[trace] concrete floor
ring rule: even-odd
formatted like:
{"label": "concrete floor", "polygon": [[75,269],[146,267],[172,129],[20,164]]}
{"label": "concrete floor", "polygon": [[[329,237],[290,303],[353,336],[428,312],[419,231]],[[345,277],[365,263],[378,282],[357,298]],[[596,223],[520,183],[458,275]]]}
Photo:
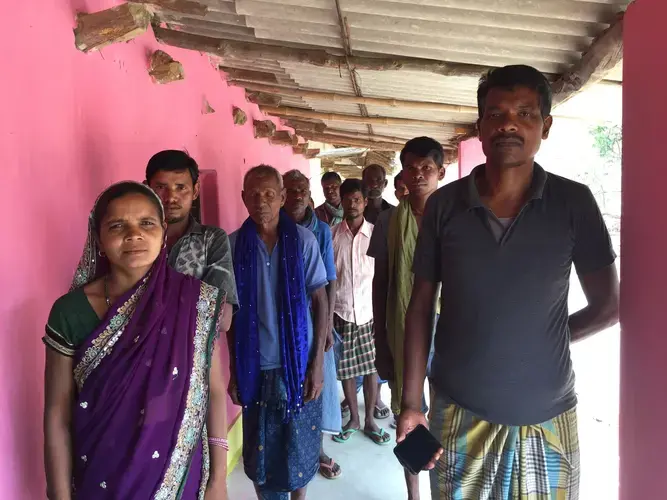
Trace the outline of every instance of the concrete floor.
{"label": "concrete floor", "polygon": [[[579,399],[578,416],[582,471],[580,493],[581,500],[614,500],[618,498],[618,408],[620,336],[618,326],[572,347],[572,357],[577,377],[576,386]],[[402,468],[394,456],[395,431],[389,428],[390,419],[378,423],[392,434],[392,445],[380,446],[376,445],[361,433],[357,433],[345,444],[334,443],[329,437],[325,437],[325,450],[342,466],[343,474],[338,480],[329,481],[317,475],[309,487],[308,500],[406,500],[407,496]],[[252,485],[239,464],[229,478],[229,499],[234,500],[256,500]],[[427,472],[420,475],[421,489],[421,500],[430,500],[430,490]],[[390,399],[388,388],[383,389],[383,400],[388,403]],[[359,395],[359,401],[363,419],[363,396]],[[578,284],[572,287],[576,294]]]}
{"label": "concrete floor", "polygon": [[[326,480],[318,474],[308,487],[308,499],[326,500],[405,500],[407,496],[403,470],[393,454],[393,448],[395,444],[395,431],[389,428],[390,419],[377,422],[392,434],[392,444],[383,446],[376,445],[360,432],[351,437],[347,444],[334,443],[329,436],[325,436],[325,450],[342,468],[342,476],[335,480]],[[246,478],[241,463],[232,473],[228,482],[229,498],[235,500],[256,500],[256,496],[251,482]],[[431,499],[427,473],[422,473],[420,477],[421,485],[420,491],[422,500]],[[390,399],[388,390],[383,390],[383,400],[388,403]],[[359,399],[361,416],[363,422],[363,395]]]}

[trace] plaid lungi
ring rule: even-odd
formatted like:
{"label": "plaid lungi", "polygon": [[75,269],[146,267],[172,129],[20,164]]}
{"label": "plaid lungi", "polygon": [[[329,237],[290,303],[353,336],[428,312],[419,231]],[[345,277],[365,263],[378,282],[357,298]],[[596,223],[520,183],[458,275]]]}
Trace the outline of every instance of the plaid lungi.
{"label": "plaid lungi", "polygon": [[345,380],[359,376],[371,374],[376,372],[375,361],[375,348],[373,334],[373,320],[363,325],[347,322],[335,314],[334,317],[334,327],[342,339],[342,343],[338,368],[338,380]]}
{"label": "plaid lungi", "polygon": [[577,500],[579,495],[580,462],[576,410],[572,409],[544,423],[527,426],[507,426],[483,421],[468,411],[436,396],[430,415],[430,429],[443,445],[444,453],[430,475],[432,500]]}

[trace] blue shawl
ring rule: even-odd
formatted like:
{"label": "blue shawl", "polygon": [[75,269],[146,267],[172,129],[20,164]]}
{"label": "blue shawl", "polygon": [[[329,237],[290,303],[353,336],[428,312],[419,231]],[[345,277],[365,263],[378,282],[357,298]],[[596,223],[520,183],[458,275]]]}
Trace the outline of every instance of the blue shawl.
{"label": "blue shawl", "polygon": [[[308,312],[303,255],[297,225],[281,210],[278,228],[279,235],[276,249],[279,253],[279,281],[277,303],[282,369],[287,395],[287,419],[303,406],[303,389],[309,356],[308,341]],[[235,319],[235,333],[236,373],[240,402],[245,407],[257,403],[260,397],[261,383],[257,281],[257,246],[260,242],[255,223],[249,217],[238,231],[234,255],[234,265],[240,307]]]}
{"label": "blue shawl", "polygon": [[318,222],[321,222],[315,214],[312,208],[307,207],[306,211],[306,215],[301,225],[309,230],[315,234],[317,234],[318,226]]}

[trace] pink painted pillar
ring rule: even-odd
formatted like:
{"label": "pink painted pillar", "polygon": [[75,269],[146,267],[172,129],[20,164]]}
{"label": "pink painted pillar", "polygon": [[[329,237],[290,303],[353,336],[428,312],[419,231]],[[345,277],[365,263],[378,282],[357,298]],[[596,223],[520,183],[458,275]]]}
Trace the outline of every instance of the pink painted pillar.
{"label": "pink painted pillar", "polygon": [[625,18],[624,45],[624,145],[622,198],[623,204],[621,246],[622,252],[621,295],[621,361],[620,472],[621,500],[666,499],[665,474],[667,470],[667,316],[666,308],[667,300],[667,200],[665,193],[666,178],[664,129],[667,112],[667,93],[665,89],[667,74],[667,38],[664,33],[664,21],[667,17],[667,3],[663,0],[639,0],[630,6]]}
{"label": "pink painted pillar", "polygon": [[459,169],[459,178],[461,178],[468,175],[476,166],[486,162],[486,158],[482,150],[482,146],[480,140],[477,138],[472,138],[460,143],[459,148],[459,155],[458,159]]}

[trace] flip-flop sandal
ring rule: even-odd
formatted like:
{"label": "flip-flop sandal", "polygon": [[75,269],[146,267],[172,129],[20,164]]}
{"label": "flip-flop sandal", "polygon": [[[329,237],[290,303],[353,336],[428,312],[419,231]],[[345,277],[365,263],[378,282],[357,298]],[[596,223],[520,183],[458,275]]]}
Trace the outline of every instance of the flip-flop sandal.
{"label": "flip-flop sandal", "polygon": [[390,434],[386,432],[383,428],[380,428],[379,432],[373,431],[368,431],[364,430],[364,434],[372,440],[376,444],[382,446],[390,444],[391,438]]}
{"label": "flip-flop sandal", "polygon": [[352,435],[356,434],[359,430],[360,429],[347,429],[338,434],[339,435],[332,436],[332,440],[338,443],[344,443],[348,441]]}
{"label": "flip-flop sandal", "polygon": [[390,422],[390,427],[393,429],[397,429],[397,420],[395,415],[394,417],[391,423]]}
{"label": "flip-flop sandal", "polygon": [[349,405],[341,405],[341,415],[343,419],[344,419],[350,416],[350,410]]}
{"label": "flip-flop sandal", "polygon": [[390,417],[391,415],[391,410],[388,406],[382,407],[382,408],[376,405],[375,404],[374,414],[374,418],[380,420],[386,419]]}
{"label": "flip-flop sandal", "polygon": [[325,479],[332,480],[339,478],[342,474],[342,470],[338,464],[330,457],[330,463],[320,462],[319,472]]}

